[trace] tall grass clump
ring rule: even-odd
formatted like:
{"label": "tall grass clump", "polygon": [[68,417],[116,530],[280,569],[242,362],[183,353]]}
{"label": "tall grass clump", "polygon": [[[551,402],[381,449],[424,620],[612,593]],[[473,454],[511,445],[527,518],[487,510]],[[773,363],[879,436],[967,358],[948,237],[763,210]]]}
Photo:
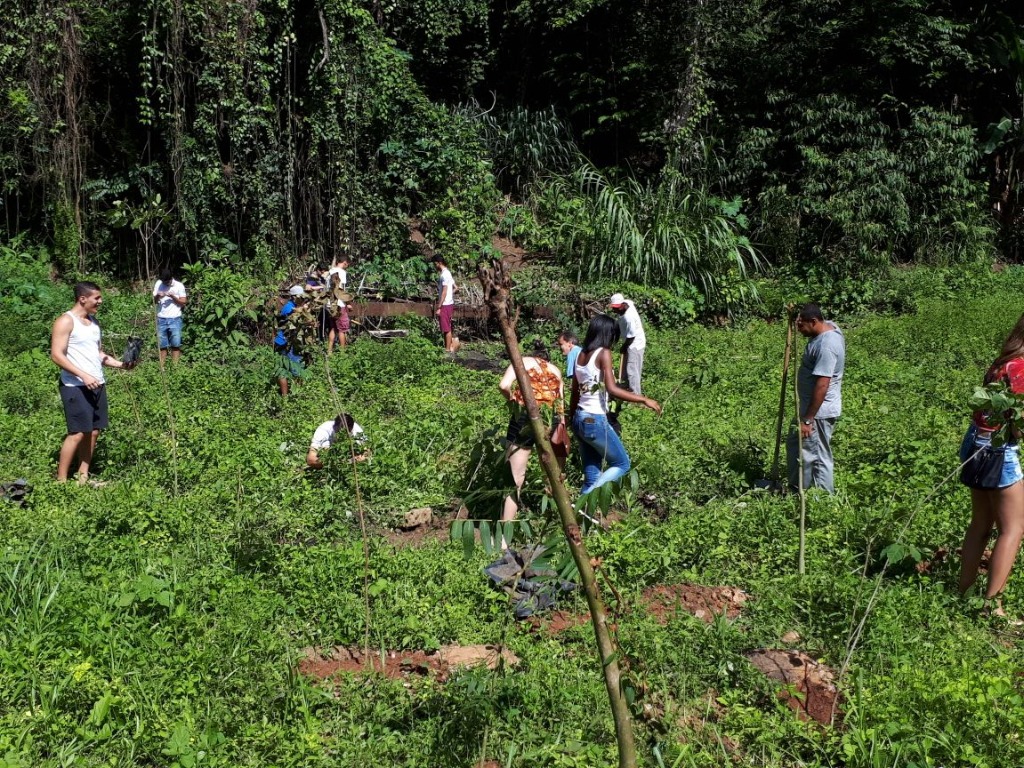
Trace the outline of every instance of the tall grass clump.
{"label": "tall grass clump", "polygon": [[609,277],[646,284],[668,285],[683,281],[697,287],[710,306],[731,306],[754,297],[754,289],[747,281],[748,273],[760,265],[760,257],[743,232],[746,222],[738,201],[727,201],[715,196],[705,187],[693,183],[671,168],[649,182],[629,177],[618,183],[590,163],[584,163],[569,175],[554,179],[547,187],[545,202],[557,232],[556,247],[558,257],[565,265],[574,267],[577,281]]}

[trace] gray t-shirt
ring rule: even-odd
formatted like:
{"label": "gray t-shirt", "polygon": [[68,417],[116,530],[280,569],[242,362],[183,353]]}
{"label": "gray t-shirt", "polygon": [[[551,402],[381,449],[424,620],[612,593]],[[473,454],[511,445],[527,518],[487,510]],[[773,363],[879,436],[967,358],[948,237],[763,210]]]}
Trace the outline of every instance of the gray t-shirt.
{"label": "gray t-shirt", "polygon": [[833,322],[825,321],[832,330],[820,334],[809,341],[805,349],[798,375],[798,383],[802,415],[808,408],[816,381],[820,377],[826,376],[831,378],[825,398],[814,418],[838,418],[841,413],[841,387],[845,364],[845,341],[841,331]]}

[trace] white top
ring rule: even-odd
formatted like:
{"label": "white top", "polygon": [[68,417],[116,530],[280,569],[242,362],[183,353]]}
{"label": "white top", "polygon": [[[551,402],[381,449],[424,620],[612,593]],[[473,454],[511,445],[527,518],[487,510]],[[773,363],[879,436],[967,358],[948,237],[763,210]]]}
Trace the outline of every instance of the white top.
{"label": "white top", "polygon": [[[343,268],[339,266],[335,266],[328,271],[325,277],[326,288],[329,292],[333,287],[333,275],[339,275],[339,283],[342,288],[347,287],[347,271]],[[338,308],[346,306],[345,302],[340,299],[335,299]]]}
{"label": "white top", "polygon": [[[310,448],[314,450],[323,450],[329,448],[333,443],[335,438],[334,419],[321,424],[315,431],[313,437]],[[354,423],[350,435],[357,443],[361,443],[365,442],[365,436],[364,431],[358,423]]]}
{"label": "white top", "polygon": [[445,306],[454,304],[454,293],[456,289],[456,285],[452,275],[449,269],[445,266],[439,274],[438,283],[438,292],[439,298],[445,287],[448,286],[448,290],[442,305]]}
{"label": "white top", "polygon": [[[66,354],[67,359],[79,370],[105,383],[101,360],[100,346],[101,338],[100,328],[94,317],[90,317],[91,322],[86,323],[70,311],[66,313],[73,319],[73,326],[69,336]],[[61,368],[61,384],[67,386],[85,386],[85,382],[79,377]]]}
{"label": "white top", "polygon": [[161,281],[157,281],[153,289],[153,296],[160,292],[164,292],[171,295],[161,297],[157,303],[157,317],[165,319],[179,318],[182,314],[182,308],[171,297],[183,298],[187,297],[185,286],[179,281],[173,279],[169,285]]}
{"label": "white top", "polygon": [[597,365],[600,349],[593,352],[585,366],[578,357],[574,371],[574,376],[578,384],[579,393],[578,402],[578,409],[586,413],[601,414],[608,414],[608,398],[607,391],[603,385],[603,373]]}
{"label": "white top", "polygon": [[338,274],[340,279],[340,283],[343,287],[347,286],[347,271],[343,268],[339,266],[335,266],[328,271],[325,277],[325,281],[329,289],[332,285],[332,279],[333,275]]}
{"label": "white top", "polygon": [[627,300],[626,302],[627,308],[624,314],[618,317],[618,321],[620,329],[620,335],[622,340],[633,339],[630,348],[638,350],[644,350],[646,346],[646,338],[642,323],[638,312],[633,301]]}

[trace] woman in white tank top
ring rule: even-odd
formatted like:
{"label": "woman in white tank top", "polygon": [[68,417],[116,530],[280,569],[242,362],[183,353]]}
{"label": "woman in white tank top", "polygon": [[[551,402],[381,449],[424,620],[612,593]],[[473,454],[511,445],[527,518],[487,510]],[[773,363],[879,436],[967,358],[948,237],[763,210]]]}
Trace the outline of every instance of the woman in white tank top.
{"label": "woman in white tank top", "polygon": [[[584,479],[581,496],[607,483],[621,479],[630,470],[630,459],[607,417],[609,396],[644,405],[660,415],[662,408],[655,400],[634,393],[617,385],[614,375],[610,350],[619,338],[619,327],[617,321],[608,315],[600,314],[592,318],[583,345],[583,350],[577,359],[573,378],[570,405],[573,431],[579,441],[579,449],[583,461]],[[602,471],[604,464],[609,465]]]}

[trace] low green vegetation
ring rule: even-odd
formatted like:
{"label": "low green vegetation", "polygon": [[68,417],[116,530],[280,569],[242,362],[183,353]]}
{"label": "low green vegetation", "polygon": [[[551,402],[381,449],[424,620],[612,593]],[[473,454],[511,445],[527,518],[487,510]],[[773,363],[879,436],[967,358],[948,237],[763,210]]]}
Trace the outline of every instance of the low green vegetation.
{"label": "low green vegetation", "polygon": [[[64,427],[54,369],[45,354],[48,325],[70,302],[70,290],[47,280],[43,258],[6,248],[0,316],[0,428],[4,436],[0,480],[26,477],[34,487],[26,506],[0,505],[0,766],[418,766],[468,768],[484,758],[509,766],[596,766],[615,762],[614,738],[588,624],[552,637],[511,620],[505,595],[490,588],[480,568],[492,558],[441,537],[410,548],[382,535],[409,509],[423,505],[450,516],[469,486],[501,489],[493,447],[508,418],[492,375],[447,362],[429,330],[386,345],[361,336],[343,353],[313,362],[308,380],[283,404],[273,386],[270,348],[213,343],[196,303],[183,364],[161,373],[149,340],[148,360],[133,372],[110,375],[111,427],[101,438],[97,466],[104,489],[51,482]],[[1022,307],[1023,272],[1014,267],[995,275],[907,273],[901,288],[913,312],[840,316],[849,347],[843,418],[836,432],[838,495],[810,497],[807,576],[796,576],[797,537],[794,499],[750,490],[769,472],[785,329],[779,319],[739,318],[733,328],[651,329],[645,385],[664,406],[664,415],[627,407],[623,437],[641,477],[641,494],[623,502],[624,521],[586,541],[621,600],[607,592],[635,701],[641,762],[650,766],[999,766],[1024,764],[1023,658],[1018,632],[980,620],[975,602],[956,597],[956,550],[968,517],[969,493],[951,479],[970,392]],[[456,671],[445,683],[415,675],[400,680],[344,676],[322,684],[296,672],[305,648],[364,644],[373,655],[435,649],[446,644],[504,643],[521,659],[517,669]],[[797,646],[844,674],[841,725],[830,727],[799,721],[742,654],[750,649],[782,647],[787,632],[799,632]],[[684,614],[659,624],[638,600],[644,587],[685,581],[742,588],[752,596],[738,619],[706,623]],[[341,409],[353,413],[371,439],[374,458],[355,467],[334,461],[325,472],[300,471],[312,429]],[[108,348],[119,353],[128,334],[152,335],[150,300],[132,291],[107,289],[102,313]],[[1005,603],[1012,614],[1024,612],[1024,581],[1011,578]],[[544,482],[534,464],[527,485],[539,500]],[[799,298],[773,283],[765,301]],[[557,328],[538,322],[528,332],[553,340]],[[584,602],[573,596],[563,608],[580,612]]]}

